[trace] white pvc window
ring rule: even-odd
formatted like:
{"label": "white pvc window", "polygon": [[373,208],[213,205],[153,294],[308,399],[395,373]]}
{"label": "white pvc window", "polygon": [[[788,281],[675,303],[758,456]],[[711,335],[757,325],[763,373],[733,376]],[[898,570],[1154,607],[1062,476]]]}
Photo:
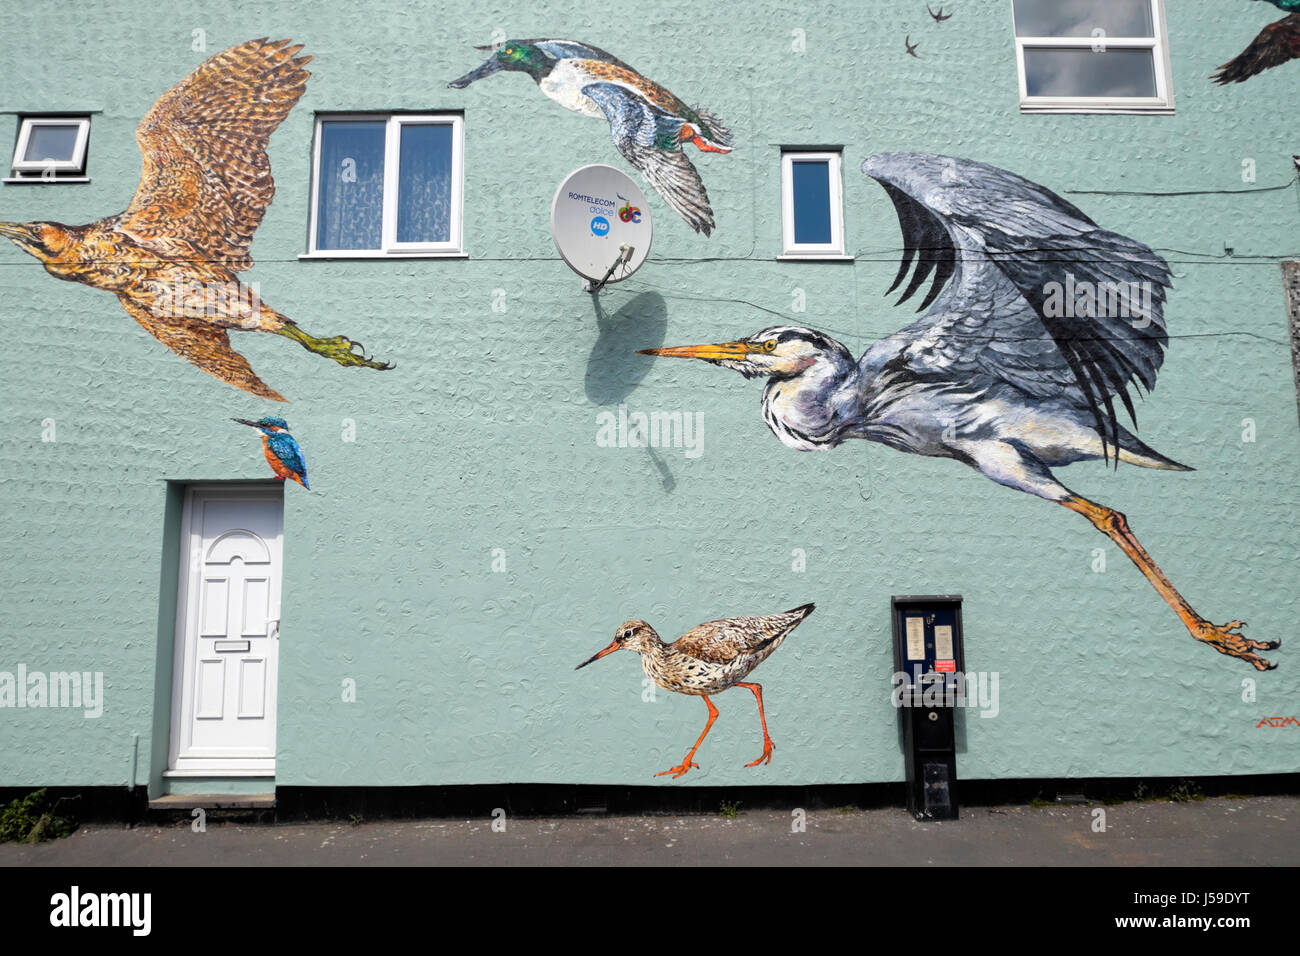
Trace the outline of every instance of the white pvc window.
{"label": "white pvc window", "polygon": [[313,190],[308,255],[330,257],[438,256],[463,254],[463,117],[459,114],[357,114],[317,117],[313,164]]}
{"label": "white pvc window", "polygon": [[1072,112],[1172,112],[1174,103],[1163,0],[1012,0],[1021,109],[1025,111]]}
{"label": "white pvc window", "polygon": [[15,175],[24,178],[37,178],[47,181],[78,177],[84,174],[90,123],[89,117],[46,117],[28,116],[21,119],[11,165]]}
{"label": "white pvc window", "polygon": [[845,257],[845,251],[842,195],[841,153],[837,151],[815,151],[783,150],[782,155],[782,195],[783,257],[834,258]]}

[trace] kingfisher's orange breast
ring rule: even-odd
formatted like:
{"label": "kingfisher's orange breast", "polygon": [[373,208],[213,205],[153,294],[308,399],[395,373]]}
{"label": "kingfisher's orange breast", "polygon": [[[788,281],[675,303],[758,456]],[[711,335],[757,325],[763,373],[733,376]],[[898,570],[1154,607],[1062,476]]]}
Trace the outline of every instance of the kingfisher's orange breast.
{"label": "kingfisher's orange breast", "polygon": [[299,484],[303,484],[301,478],[285,465],[273,451],[266,436],[262,436],[264,456],[275,474],[282,479],[297,481]]}

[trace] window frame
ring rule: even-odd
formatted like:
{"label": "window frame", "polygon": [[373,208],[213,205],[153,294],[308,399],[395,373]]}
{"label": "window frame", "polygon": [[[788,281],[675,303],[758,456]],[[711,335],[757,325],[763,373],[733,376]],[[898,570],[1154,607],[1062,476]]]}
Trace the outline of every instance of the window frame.
{"label": "window frame", "polygon": [[[778,260],[827,260],[850,261],[854,258],[846,252],[843,195],[843,150],[838,148],[818,147],[782,147],[781,155],[782,251]],[[827,161],[830,207],[831,242],[827,244],[799,243],[795,241],[793,166],[796,161]]]}
{"label": "window frame", "polygon": [[[1149,0],[1153,24],[1152,37],[1058,37],[1018,36],[1015,25],[1015,0],[1010,0],[1018,77],[1020,112],[1063,113],[1171,114],[1175,111],[1172,70],[1164,0]],[[1144,49],[1152,52],[1156,89],[1155,97],[1094,97],[1030,96],[1027,91],[1025,49],[1077,49],[1090,50],[1100,38],[1107,49]]]}
{"label": "window frame", "polygon": [[[437,258],[466,258],[463,237],[464,159],[464,113],[459,111],[427,112],[404,112],[384,111],[363,113],[317,113],[315,118],[308,232],[308,251],[298,258],[350,259]],[[317,247],[321,177],[320,166],[324,124],[331,122],[374,122],[385,121],[383,196],[381,211],[380,247],[372,249],[322,249]],[[449,125],[452,129],[452,153],[449,239],[445,242],[397,242],[398,196],[401,128],[407,125]]]}
{"label": "window frame", "polygon": [[[19,125],[10,166],[13,177],[5,181],[20,181],[58,182],[81,181],[85,174],[91,118],[82,114],[68,115],[53,113],[33,113],[19,115]],[[27,151],[34,128],[46,126],[65,126],[78,125],[77,137],[74,143],[73,158],[68,160],[26,160],[22,158]],[[53,172],[52,176],[44,176],[47,170]]]}

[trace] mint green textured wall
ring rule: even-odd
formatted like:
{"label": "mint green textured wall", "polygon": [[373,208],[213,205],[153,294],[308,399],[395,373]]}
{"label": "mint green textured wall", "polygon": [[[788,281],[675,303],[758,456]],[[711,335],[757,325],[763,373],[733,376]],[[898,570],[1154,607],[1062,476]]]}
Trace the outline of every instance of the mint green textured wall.
{"label": "mint green textured wall", "polygon": [[[267,470],[252,434],[229,419],[283,413],[303,446],[315,492],[286,488],[277,784],[298,786],[566,782],[641,784],[682,757],[707,716],[699,703],[665,692],[645,703],[636,657],[619,653],[574,673],[628,618],[645,618],[668,640],[703,620],[817,603],[818,609],[758,671],[776,750],[771,766],[745,769],[762,747],[753,698],[740,688],[715,699],[722,714],[683,784],[800,784],[901,779],[903,768],[890,701],[890,594],[964,594],[967,668],[1000,674],[999,716],[966,715],[963,777],[1232,774],[1300,770],[1300,733],[1255,727],[1261,717],[1295,713],[1300,674],[1296,634],[1300,441],[1277,256],[1297,253],[1297,191],[1191,196],[1073,195],[1068,190],[1242,190],[1242,160],[1256,160],[1259,187],[1292,180],[1299,62],[1227,89],[1206,78],[1276,14],[1264,4],[1179,0],[1168,3],[1177,112],[1171,116],[1024,116],[1018,110],[1009,0],[953,3],[954,18],[936,27],[918,2],[868,2],[802,10],[760,0],[716,6],[670,0],[600,5],[233,2],[205,5],[42,3],[13,8],[0,35],[0,109],[94,109],[88,186],[0,186],[0,219],[84,223],[125,208],[139,177],[134,127],[157,97],[211,54],[256,36],[291,37],[315,57],[306,94],[270,142],[278,194],[252,244],[263,299],[316,335],[349,334],[396,370],[341,369],[273,335],[235,334],[233,343],[291,404],[281,407],[235,390],[165,351],[104,292],[56,280],[7,242],[0,251],[2,550],[0,554],[0,670],[103,670],[107,705],[99,720],[61,709],[0,711],[0,785],[124,784],[139,733],[138,784],[148,781],[154,722],[160,567],[169,481],[265,479]],[[857,167],[867,155],[896,149],[955,154],[1009,169],[1065,195],[1103,226],[1147,243],[1168,257],[1176,279],[1165,313],[1172,338],[1156,392],[1138,408],[1144,440],[1198,470],[1187,475],[1080,463],[1058,473],[1075,490],[1125,511],[1150,552],[1197,610],[1214,620],[1247,619],[1251,637],[1284,639],[1268,675],[1198,645],[1125,557],[1077,515],[991,483],[970,469],[857,441],[820,455],[789,451],[769,433],[758,410],[762,384],[707,365],[637,357],[634,348],[734,339],[788,319],[835,334],[858,353],[914,315],[884,299],[902,243],[891,202]],[[643,270],[593,303],[555,254],[547,228],[552,191],[572,168],[597,161],[625,168],[602,123],[560,110],[517,74],[449,91],[498,28],[510,37],[575,37],[606,49],[729,123],[739,147],[729,156],[694,154],[719,223],[712,239],[695,235],[652,194],[656,241]],[[463,108],[466,121],[465,260],[304,261],[314,111]],[[842,145],[849,264],[780,263],[779,146]],[[703,412],[704,453],[597,446],[597,414],[623,402],[633,411]],[[903,55],[904,34],[920,42],[920,61]],[[56,420],[57,442],[41,442],[43,419]],[[346,678],[357,681],[357,702],[340,699]],[[190,49],[195,29],[206,30],[206,53]],[[1242,701],[1246,678],[1257,681],[1257,702]]]}

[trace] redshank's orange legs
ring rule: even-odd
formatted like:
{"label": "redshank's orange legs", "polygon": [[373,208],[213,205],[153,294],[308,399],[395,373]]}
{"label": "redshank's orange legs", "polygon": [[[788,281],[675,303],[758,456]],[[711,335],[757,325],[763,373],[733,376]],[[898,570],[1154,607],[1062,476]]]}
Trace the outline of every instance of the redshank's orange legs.
{"label": "redshank's orange legs", "polygon": [[760,757],[745,766],[750,767],[763,763],[770,763],[774,745],[768,734],[763,705],[761,684],[738,682],[735,686],[748,688],[753,692],[756,698],[763,731],[764,743],[764,751]]}
{"label": "redshank's orange legs", "polygon": [[1259,670],[1267,670],[1277,666],[1251,652],[1255,650],[1270,650],[1279,646],[1279,642],[1253,641],[1236,632],[1245,624],[1235,620],[1218,627],[1199,615],[1177,591],[1131,531],[1123,513],[1074,495],[1061,502],[1067,508],[1083,515],[1097,528],[1113,540],[1133,562],[1177,614],[1195,639],[1209,644],[1223,654],[1243,659]]}
{"label": "redshank's orange legs", "polygon": [[709,718],[703,731],[693,747],[685,758],[681,765],[655,774],[657,776],[672,774],[674,778],[680,777],[693,767],[698,768],[699,765],[692,762],[694,754],[707,735],[712,725],[719,713],[708,696],[702,697],[708,708]]}

